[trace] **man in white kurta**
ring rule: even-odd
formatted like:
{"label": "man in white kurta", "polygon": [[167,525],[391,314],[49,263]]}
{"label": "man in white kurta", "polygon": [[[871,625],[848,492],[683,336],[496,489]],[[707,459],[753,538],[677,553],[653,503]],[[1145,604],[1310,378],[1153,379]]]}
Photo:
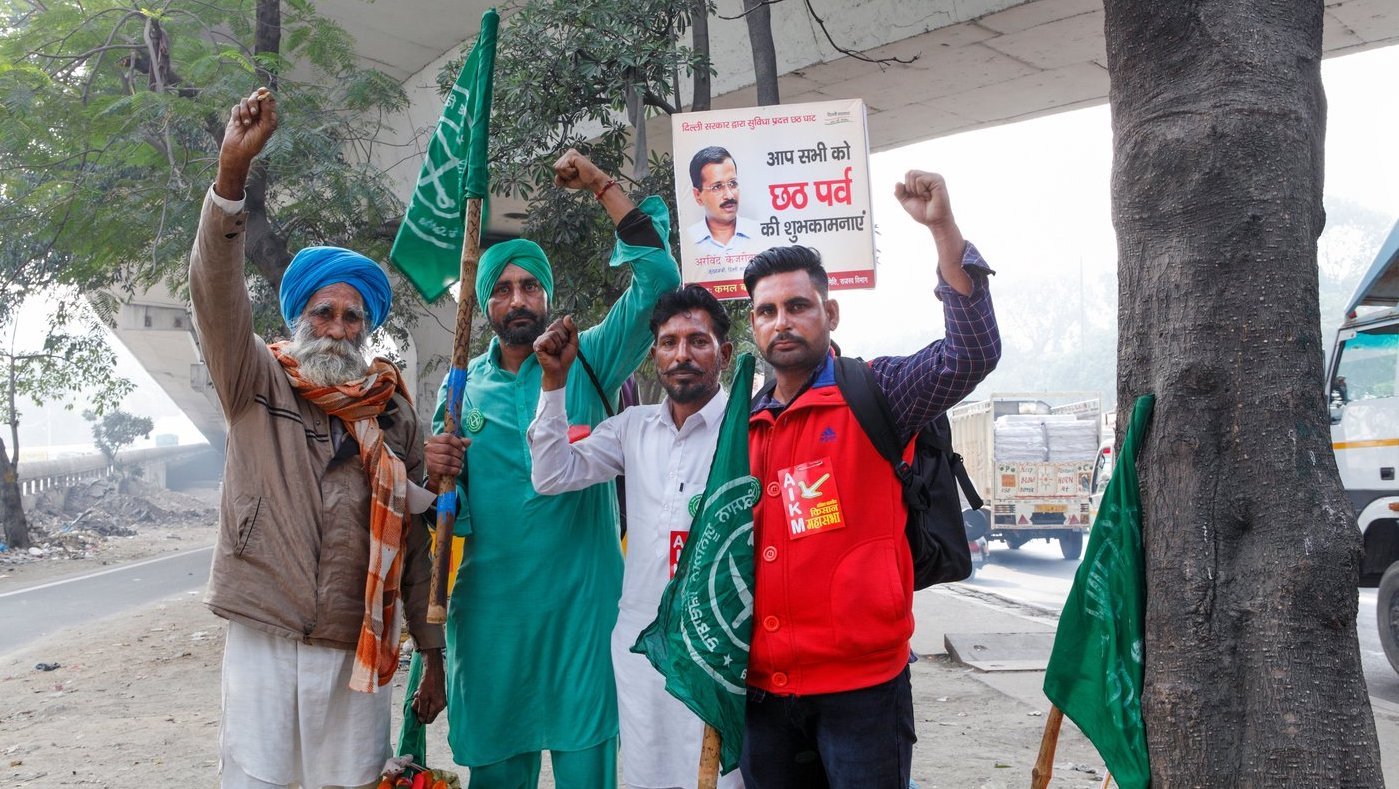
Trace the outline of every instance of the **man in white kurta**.
{"label": "man in white kurta", "polygon": [[[538,410],[528,433],[532,462],[532,480],[537,492],[547,495],[575,490],[627,474],[628,542],[618,620],[610,641],[619,708],[623,782],[631,789],[667,789],[696,786],[703,722],[664,690],[664,679],[644,656],[629,651],[641,631],[654,620],[665,585],[671,578],[693,518],[692,503],[701,501],[727,400],[718,378],[733,353],[726,337],[730,322],[716,299],[702,287],[690,286],[661,296],[653,313],[651,328],[655,341],[650,352],[668,396],[661,404],[632,407],[600,423],[588,436],[569,444],[563,385],[577,348],[577,335],[570,318],[556,321],[534,346],[543,372]],[[718,786],[730,789],[743,786],[737,770],[721,778]]]}

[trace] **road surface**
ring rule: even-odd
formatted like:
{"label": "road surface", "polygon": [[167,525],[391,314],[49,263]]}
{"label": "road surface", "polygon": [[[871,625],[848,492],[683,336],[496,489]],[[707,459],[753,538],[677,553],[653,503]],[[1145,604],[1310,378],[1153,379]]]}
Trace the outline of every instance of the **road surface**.
{"label": "road surface", "polygon": [[[0,654],[4,654],[28,642],[72,625],[97,620],[176,595],[202,590],[207,582],[212,546],[206,547],[0,593],[0,619],[6,626],[0,629]],[[1063,560],[1057,544],[1040,540],[1029,543],[1016,552],[999,543],[992,543],[990,563],[981,569],[971,587],[1016,601],[1058,613],[1068,593],[1079,562]],[[1399,675],[1391,669],[1380,646],[1376,622],[1376,589],[1359,590],[1358,634],[1365,676],[1370,695],[1392,704],[1399,704]]]}
{"label": "road surface", "polygon": [[[979,571],[971,587],[1013,600],[1057,612],[1061,610],[1079,563],[1063,559],[1057,543],[1037,539],[1017,550],[1011,550],[1002,542],[992,542],[990,562]],[[1399,704],[1399,675],[1392,669],[1383,653],[1379,640],[1376,616],[1377,589],[1372,588],[1359,589],[1359,607],[1357,625],[1364,675],[1371,696],[1392,704]]]}
{"label": "road surface", "polygon": [[77,624],[98,620],[173,596],[202,590],[207,582],[213,546],[199,548],[0,593],[0,652],[4,655],[28,642]]}

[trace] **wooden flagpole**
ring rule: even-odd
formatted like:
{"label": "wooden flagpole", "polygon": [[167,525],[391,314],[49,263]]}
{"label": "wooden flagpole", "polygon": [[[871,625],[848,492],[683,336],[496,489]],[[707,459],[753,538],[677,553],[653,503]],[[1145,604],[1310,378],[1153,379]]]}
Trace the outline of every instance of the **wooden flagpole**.
{"label": "wooden flagpole", "polygon": [[705,724],[700,757],[698,780],[698,789],[716,789],[720,762],[721,739],[718,731],[713,726]]}
{"label": "wooden flagpole", "polygon": [[1053,762],[1061,727],[1063,715],[1060,709],[1052,705],[1046,721],[1038,758],[1032,770],[1032,776],[1031,789],[1046,789],[1052,776],[1053,768]]}
{"label": "wooden flagpole", "polygon": [[[462,396],[465,386],[465,372],[469,363],[472,327],[476,307],[475,282],[479,262],[482,198],[468,198],[466,202],[465,229],[461,260],[459,297],[451,365],[448,375],[459,381],[459,388],[449,384],[443,431],[450,435],[460,435]],[[467,505],[465,501],[458,501],[455,508],[442,508],[440,497],[445,494],[455,496],[456,480],[449,476],[433,476],[432,487],[439,497],[427,619],[432,624],[446,623],[447,581],[450,571],[452,535],[458,509]]]}

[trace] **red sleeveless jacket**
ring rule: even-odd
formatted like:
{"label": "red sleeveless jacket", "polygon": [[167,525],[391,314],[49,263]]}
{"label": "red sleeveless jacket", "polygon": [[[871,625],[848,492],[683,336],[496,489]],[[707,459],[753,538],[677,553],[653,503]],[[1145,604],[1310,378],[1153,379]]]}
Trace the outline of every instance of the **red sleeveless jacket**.
{"label": "red sleeveless jacket", "polygon": [[776,417],[765,409],[750,417],[750,455],[752,472],[763,488],[754,512],[755,589],[753,633],[746,684],[774,693],[806,695],[866,688],[893,678],[906,666],[914,623],[912,612],[912,560],[905,534],[906,512],[897,478],[863,432],[836,385],[809,388]]}

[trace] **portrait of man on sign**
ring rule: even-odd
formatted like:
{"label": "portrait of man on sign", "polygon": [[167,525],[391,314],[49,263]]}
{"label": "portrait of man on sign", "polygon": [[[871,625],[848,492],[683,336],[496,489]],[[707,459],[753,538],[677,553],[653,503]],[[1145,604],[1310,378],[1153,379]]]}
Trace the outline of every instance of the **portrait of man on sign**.
{"label": "portrait of man on sign", "polygon": [[761,238],[758,222],[739,215],[740,185],[736,164],[729,150],[719,146],[711,146],[700,149],[691,159],[689,170],[695,201],[704,211],[703,218],[688,228],[689,238],[701,254],[755,253],[770,245]]}

